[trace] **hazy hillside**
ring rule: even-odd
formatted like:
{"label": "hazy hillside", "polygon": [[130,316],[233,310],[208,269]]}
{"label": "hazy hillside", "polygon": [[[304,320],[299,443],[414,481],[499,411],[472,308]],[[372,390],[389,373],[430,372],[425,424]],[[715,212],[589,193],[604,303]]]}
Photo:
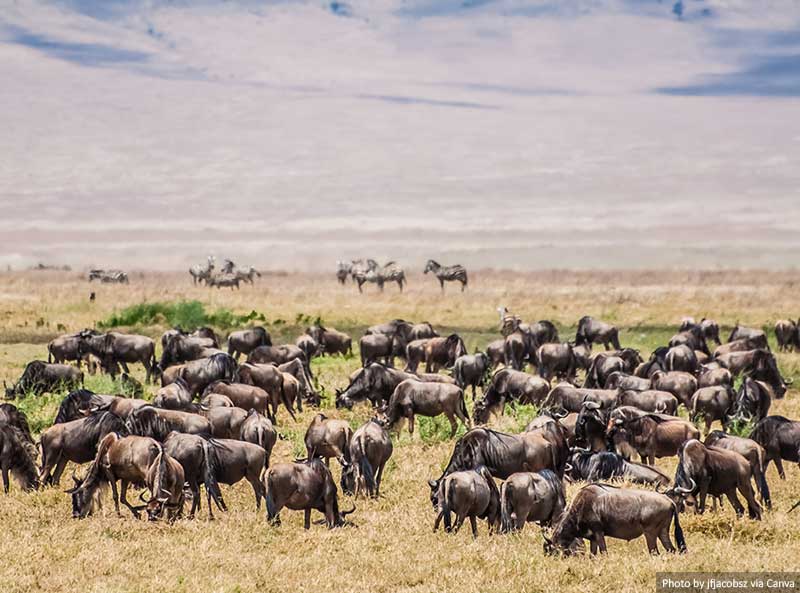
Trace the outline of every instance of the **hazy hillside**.
{"label": "hazy hillside", "polygon": [[430,255],[473,265],[514,267],[793,266],[800,243],[794,232],[800,222],[800,102],[800,4],[790,0],[670,0],[426,0],[178,2],[83,0],[48,2],[0,1],[0,154],[0,265],[22,266],[37,262],[170,268],[201,260],[210,252],[271,268],[329,268],[336,259],[366,254],[416,265]]}

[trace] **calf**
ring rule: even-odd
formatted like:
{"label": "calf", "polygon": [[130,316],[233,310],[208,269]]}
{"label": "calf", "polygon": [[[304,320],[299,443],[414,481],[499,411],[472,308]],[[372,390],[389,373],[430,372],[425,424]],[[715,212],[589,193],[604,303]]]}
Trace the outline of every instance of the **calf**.
{"label": "calf", "polygon": [[549,470],[542,470],[538,472],[520,472],[512,474],[500,487],[501,527],[503,532],[523,530],[526,522],[537,522],[543,526],[549,526],[557,523],[563,513],[566,506],[565,495],[562,482],[555,473]]}
{"label": "calf", "polygon": [[[439,485],[436,496],[431,499],[438,511],[433,530],[437,531],[440,523],[443,518],[445,531],[449,533],[457,533],[467,517],[469,518],[473,537],[477,537],[477,518],[486,519],[489,525],[490,532],[500,528],[500,495],[493,478],[489,472],[483,465],[474,470],[470,470],[454,472],[443,479]],[[456,519],[453,525],[450,513],[455,513]]]}

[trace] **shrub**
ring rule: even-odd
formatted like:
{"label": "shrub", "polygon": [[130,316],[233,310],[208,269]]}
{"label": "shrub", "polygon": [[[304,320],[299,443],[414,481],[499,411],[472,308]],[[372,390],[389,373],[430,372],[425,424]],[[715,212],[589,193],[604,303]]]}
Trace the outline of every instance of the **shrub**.
{"label": "shrub", "polygon": [[97,323],[100,329],[137,326],[158,325],[176,326],[188,331],[192,331],[202,326],[213,326],[223,329],[239,326],[255,321],[267,322],[264,314],[253,311],[245,315],[239,315],[226,308],[220,308],[213,312],[207,312],[203,303],[195,300],[170,303],[164,302],[144,303],[136,304],[115,312],[108,318]]}

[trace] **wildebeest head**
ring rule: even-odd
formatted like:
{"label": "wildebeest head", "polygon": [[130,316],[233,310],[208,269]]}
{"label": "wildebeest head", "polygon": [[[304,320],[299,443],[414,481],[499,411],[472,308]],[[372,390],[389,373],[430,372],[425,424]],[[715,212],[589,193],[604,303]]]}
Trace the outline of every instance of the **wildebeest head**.
{"label": "wildebeest head", "polygon": [[347,387],[343,390],[335,389],[335,404],[336,408],[343,408],[352,409],[355,403],[366,398],[372,387],[372,374],[370,370],[371,365],[361,369],[356,376],[352,379]]}
{"label": "wildebeest head", "polygon": [[584,401],[576,421],[575,430],[575,436],[578,441],[591,445],[593,437],[604,438],[606,431],[606,417],[599,403],[591,401]]}
{"label": "wildebeest head", "polygon": [[772,388],[776,398],[781,398],[785,395],[788,386],[792,384],[793,379],[784,380],[779,371],[777,365],[774,355],[768,351],[760,349],[755,351],[753,361],[753,371],[749,374],[752,378],[766,382]]}
{"label": "wildebeest head", "polygon": [[467,354],[467,351],[464,342],[458,334],[452,334],[446,338],[446,346],[448,354],[448,361],[447,366],[452,367],[455,363],[456,359]]}

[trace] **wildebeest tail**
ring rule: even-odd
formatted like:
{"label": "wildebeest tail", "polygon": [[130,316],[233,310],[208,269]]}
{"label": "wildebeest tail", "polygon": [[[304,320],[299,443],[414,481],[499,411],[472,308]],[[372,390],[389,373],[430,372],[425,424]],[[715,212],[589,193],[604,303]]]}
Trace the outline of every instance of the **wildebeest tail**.
{"label": "wildebeest tail", "polygon": [[[285,388],[285,377],[281,373],[280,394],[281,400],[287,409],[294,420],[296,420],[294,413],[293,403],[288,399]],[[277,406],[274,412],[277,419]]]}
{"label": "wildebeest tail", "polygon": [[460,391],[459,406],[464,417],[469,421],[469,413],[467,409],[465,401],[465,397],[463,389]]}
{"label": "wildebeest tail", "polygon": [[465,386],[465,382],[463,374],[463,364],[461,364],[457,361],[453,368],[453,377],[457,386],[463,389]]}
{"label": "wildebeest tail", "polygon": [[213,499],[215,503],[220,510],[227,511],[227,508],[223,498],[222,493],[216,478],[219,468],[219,464],[216,452],[212,444],[205,440],[203,442],[204,468],[204,472],[203,479],[209,500]]}
{"label": "wildebeest tail", "polygon": [[158,443],[159,452],[153,463],[156,467],[156,474],[154,478],[152,489],[153,498],[157,498],[161,496],[162,482],[164,473],[166,470],[166,455],[162,444]]}
{"label": "wildebeest tail", "polygon": [[769,509],[771,509],[771,496],[765,473],[765,462],[763,448],[756,448],[758,457],[756,471],[754,476],[762,501],[767,507]]}
{"label": "wildebeest tail", "polygon": [[674,535],[678,549],[680,553],[685,553],[687,550],[686,542],[685,540],[683,531],[680,525],[679,519],[679,515],[677,506],[674,502],[672,505],[672,512],[674,523]]}
{"label": "wildebeest tail", "polygon": [[444,486],[444,496],[442,497],[441,508],[441,512],[443,516],[445,531],[449,533],[452,529],[451,510],[454,505],[454,500],[453,500],[455,484],[455,480],[446,480]]}
{"label": "wildebeest tail", "polygon": [[509,482],[504,482],[501,486],[500,491],[501,513],[501,532],[505,533],[510,532],[513,528],[511,515],[513,511],[511,500],[513,493],[513,487]]}
{"label": "wildebeest tail", "polygon": [[265,499],[267,511],[267,516],[269,520],[273,519],[277,514],[277,510],[274,498],[272,492],[273,489],[270,483],[270,472],[268,471],[264,477],[265,495]]}
{"label": "wildebeest tail", "polygon": [[363,440],[361,438],[355,443],[358,450],[359,460],[359,468],[365,482],[368,493],[372,494],[375,490],[376,487],[374,470],[369,460],[363,445]]}
{"label": "wildebeest tail", "polygon": [[48,344],[48,363],[52,363],[52,353],[51,346],[52,345]]}

